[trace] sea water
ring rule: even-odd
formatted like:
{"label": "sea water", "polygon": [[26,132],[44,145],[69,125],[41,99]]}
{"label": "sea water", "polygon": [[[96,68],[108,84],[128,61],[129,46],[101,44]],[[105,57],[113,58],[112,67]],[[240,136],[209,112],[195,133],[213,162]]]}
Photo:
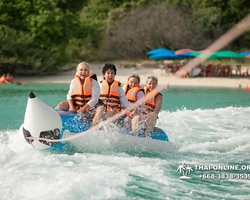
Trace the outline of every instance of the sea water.
{"label": "sea water", "polygon": [[[250,199],[250,125],[249,121],[250,109],[250,92],[240,89],[197,88],[187,87],[183,88],[173,87],[163,91],[163,106],[156,125],[163,129],[168,135],[170,141],[175,145],[177,150],[171,153],[161,152],[157,153],[147,152],[141,153],[135,150],[120,151],[119,148],[110,148],[110,139],[116,137],[112,130],[106,129],[107,137],[99,142],[100,151],[87,151],[83,149],[73,148],[68,152],[61,153],[46,151],[42,151],[35,149],[26,142],[22,135],[18,133],[18,129],[23,122],[29,92],[33,91],[42,101],[52,107],[56,106],[61,100],[65,100],[69,85],[37,85],[0,85],[0,110],[0,189],[1,199],[108,199]],[[81,143],[80,137],[77,144]]]}

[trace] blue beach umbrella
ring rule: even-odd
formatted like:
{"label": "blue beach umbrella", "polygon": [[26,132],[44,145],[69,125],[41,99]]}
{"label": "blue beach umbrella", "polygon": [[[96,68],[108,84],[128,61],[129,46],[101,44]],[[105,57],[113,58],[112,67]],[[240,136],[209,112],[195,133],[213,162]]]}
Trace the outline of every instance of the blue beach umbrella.
{"label": "blue beach umbrella", "polygon": [[165,53],[170,54],[174,54],[174,52],[170,50],[161,48],[157,48],[159,49],[155,49],[147,52],[146,54],[149,55],[160,54]]}
{"label": "blue beach umbrella", "polygon": [[177,55],[173,54],[166,54],[162,53],[164,54],[159,54],[151,55],[149,58],[153,60],[168,60],[181,59],[181,57]]}
{"label": "blue beach umbrella", "polygon": [[174,54],[177,55],[182,58],[192,58],[197,57],[191,53],[193,52],[184,52],[186,53]]}
{"label": "blue beach umbrella", "polygon": [[238,54],[240,54],[240,55],[245,57],[246,56],[250,55],[250,52],[243,52]]}

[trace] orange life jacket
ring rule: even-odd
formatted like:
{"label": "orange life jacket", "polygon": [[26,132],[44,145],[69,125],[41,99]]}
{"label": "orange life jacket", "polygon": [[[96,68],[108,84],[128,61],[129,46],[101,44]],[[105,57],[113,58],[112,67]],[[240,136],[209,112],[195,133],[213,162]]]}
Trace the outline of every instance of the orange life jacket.
{"label": "orange life jacket", "polygon": [[246,86],[246,90],[250,90],[250,87]]}
{"label": "orange life jacket", "polygon": [[100,99],[106,107],[107,111],[114,110],[117,112],[119,112],[121,108],[120,101],[119,93],[118,89],[120,85],[120,83],[119,81],[115,81],[110,85],[106,80],[102,80],[104,81],[101,81],[100,94]]}
{"label": "orange life jacket", "polygon": [[135,103],[137,101],[137,97],[136,99],[137,96],[137,94],[140,90],[141,91],[144,93],[144,89],[140,87],[135,87],[127,91],[126,96],[129,102],[131,103]]}
{"label": "orange life jacket", "polygon": [[75,86],[73,91],[71,95],[71,97],[72,97],[75,109],[78,110],[82,107],[87,104],[87,103],[92,97],[92,91],[91,78],[89,76],[84,79],[84,83],[82,84],[80,77],[77,75],[75,75]]}
{"label": "orange life jacket", "polygon": [[[144,93],[144,89],[140,87],[135,87],[128,90],[128,84],[126,83],[123,87],[123,89],[126,95],[126,97],[130,103],[135,103],[137,100],[137,94],[140,90],[141,91]],[[126,116],[127,115],[130,115],[131,113],[132,112],[127,112]]]}
{"label": "orange life jacket", "polygon": [[159,91],[155,90],[152,91],[147,94],[148,90],[148,88],[146,87],[144,87],[145,95],[146,95],[145,102],[145,106],[144,106],[146,111],[149,113],[154,111],[156,104],[155,105],[155,100],[157,96],[157,95],[161,94],[159,95],[162,95]]}
{"label": "orange life jacket", "polygon": [[97,81],[97,77],[95,73],[92,72],[91,75],[90,73],[88,77],[92,78]]}
{"label": "orange life jacket", "polygon": [[2,75],[0,79],[0,84],[5,84],[6,77]]}
{"label": "orange life jacket", "polygon": [[123,85],[122,89],[123,89],[125,93],[126,95],[129,89],[129,84],[127,83]]}

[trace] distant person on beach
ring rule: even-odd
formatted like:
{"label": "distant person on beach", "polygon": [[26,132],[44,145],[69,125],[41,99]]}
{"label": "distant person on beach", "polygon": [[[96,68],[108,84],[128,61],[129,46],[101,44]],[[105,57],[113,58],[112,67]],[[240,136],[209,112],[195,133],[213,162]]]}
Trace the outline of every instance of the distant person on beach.
{"label": "distant person on beach", "polygon": [[144,89],[146,97],[145,101],[145,105],[144,118],[146,119],[145,136],[145,137],[149,136],[150,133],[153,129],[155,127],[159,112],[160,112],[162,105],[162,94],[157,90],[156,89],[158,83],[158,79],[154,76],[149,76],[147,79],[145,88]]}
{"label": "distant person on beach", "polygon": [[13,76],[9,73],[7,73],[6,79],[9,83],[13,83]]}
{"label": "distant person on beach", "polygon": [[10,82],[6,79],[6,75],[4,74],[3,74],[0,79],[0,84],[11,84],[11,82]]}
{"label": "distant person on beach", "polygon": [[168,89],[169,87],[169,83],[167,81],[165,84],[165,89]]}
{"label": "distant person on beach", "polygon": [[[140,82],[140,78],[138,75],[134,74],[133,74],[129,76],[128,81],[125,85],[124,83],[123,89],[129,102],[132,104],[139,100],[140,99],[145,97],[143,88],[139,87]],[[132,128],[132,130],[135,134],[139,129],[139,123],[141,119],[142,115],[142,110],[144,106],[144,102],[146,101],[142,101],[137,109],[135,109],[131,112],[128,112],[126,117],[125,120]]]}
{"label": "distant person on beach", "polygon": [[101,110],[101,107],[97,108],[100,95],[100,88],[98,83],[96,74],[92,73],[89,68],[89,64],[85,62],[82,62],[77,65],[76,71],[75,78],[71,81],[70,88],[67,95],[67,101],[63,101],[58,104],[54,109],[66,111],[75,112],[77,111],[78,114],[84,113],[87,118],[91,121],[92,121],[92,126],[96,125],[100,119],[102,115],[103,110]]}
{"label": "distant person on beach", "polygon": [[240,65],[236,65],[236,74],[237,76],[238,72],[241,77],[241,72],[242,66]]}
{"label": "distant person on beach", "polygon": [[6,78],[6,76],[7,75],[3,74],[0,79],[0,84],[5,84]]}
{"label": "distant person on beach", "polygon": [[122,107],[127,109],[130,105],[130,104],[125,95],[125,93],[121,87],[121,83],[119,81],[115,80],[116,70],[117,72],[115,64],[107,63],[103,66],[102,71],[103,75],[103,79],[100,83],[100,101],[101,99],[103,105],[98,106],[104,108],[104,112],[102,116],[105,120],[106,119],[113,116],[117,113],[120,112]]}

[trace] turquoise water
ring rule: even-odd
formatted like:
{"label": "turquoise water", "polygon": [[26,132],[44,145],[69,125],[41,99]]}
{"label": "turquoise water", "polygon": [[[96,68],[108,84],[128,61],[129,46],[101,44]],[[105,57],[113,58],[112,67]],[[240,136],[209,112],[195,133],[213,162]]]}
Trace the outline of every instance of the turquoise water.
{"label": "turquoise water", "polygon": [[[0,192],[3,199],[250,199],[250,126],[249,122],[250,106],[250,92],[238,89],[196,88],[188,87],[184,88],[172,87],[163,91],[163,107],[156,125],[163,129],[168,135],[170,141],[176,146],[177,151],[170,153],[161,152],[157,154],[149,152],[142,154],[135,151],[122,151],[110,148],[95,152],[81,151],[58,154],[46,151],[40,151],[27,144],[17,130],[23,122],[29,92],[33,91],[39,99],[52,107],[56,106],[61,100],[65,100],[69,85],[39,85],[0,85],[0,106],[1,110],[0,121],[0,171],[5,173],[0,173]],[[177,172],[178,167],[184,163],[193,169],[188,176],[193,179],[179,179],[183,175]],[[101,146],[105,147],[109,144],[111,137],[108,130]],[[230,166],[240,169],[230,170],[213,170],[219,167]],[[80,137],[77,142],[84,145]],[[203,168],[210,165],[210,170]],[[200,170],[194,167],[200,165]]]}
{"label": "turquoise water", "polygon": [[[250,92],[246,92],[245,90],[233,89],[207,88],[201,88],[189,87],[185,88],[179,87],[171,87],[171,89],[162,91],[164,97],[162,110],[168,110],[172,112],[174,111],[186,109],[190,110],[201,109],[208,109],[225,108],[230,106],[237,107],[248,107],[250,103]],[[0,108],[2,112],[0,116],[1,123],[0,126],[0,130],[11,129],[18,129],[23,122],[25,110],[27,102],[28,95],[30,91],[34,92],[39,98],[41,100],[49,106],[54,107],[62,100],[66,100],[66,95],[70,85],[64,84],[55,84],[51,85],[47,84],[39,84],[35,85],[24,85],[20,86],[16,85],[0,85],[0,91],[1,95],[0,100]],[[9,119],[13,119],[10,122]]]}

